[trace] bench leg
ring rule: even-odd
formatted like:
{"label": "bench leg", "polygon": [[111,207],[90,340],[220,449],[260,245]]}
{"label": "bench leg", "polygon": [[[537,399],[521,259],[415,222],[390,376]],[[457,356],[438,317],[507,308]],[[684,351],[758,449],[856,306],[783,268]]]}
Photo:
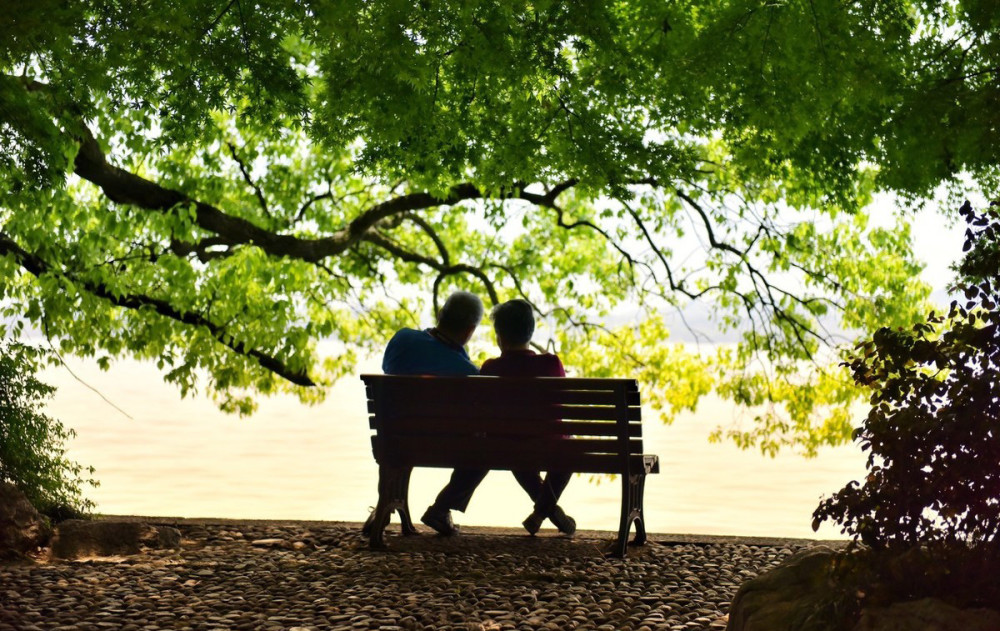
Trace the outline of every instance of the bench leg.
{"label": "bench leg", "polygon": [[384,466],[380,466],[378,487],[379,497],[377,507],[363,527],[363,533],[370,538],[370,547],[374,549],[381,549],[385,547],[384,536],[384,529],[388,525],[393,511],[398,511],[400,515],[402,533],[406,536],[417,532],[411,521],[408,506],[408,486],[412,468],[408,467],[397,468]]}
{"label": "bench leg", "polygon": [[633,511],[635,515],[634,520],[636,532],[631,545],[641,546],[645,544],[647,540],[646,531],[644,521],[644,489],[646,478],[646,474],[641,474],[633,477],[637,478],[633,485],[633,491],[635,495],[633,502]]}
{"label": "bench leg", "polygon": [[400,483],[400,489],[401,505],[398,509],[401,525],[401,533],[406,536],[419,534],[411,520],[411,515],[408,502],[408,493],[409,479],[413,468],[406,468],[402,476]]}
{"label": "bench leg", "polygon": [[627,550],[629,530],[634,522],[636,526],[636,534],[632,545],[642,545],[647,541],[644,523],[643,508],[643,501],[645,478],[645,474],[638,474],[629,476],[623,475],[621,518],[618,537],[614,551],[615,556],[624,557]]}

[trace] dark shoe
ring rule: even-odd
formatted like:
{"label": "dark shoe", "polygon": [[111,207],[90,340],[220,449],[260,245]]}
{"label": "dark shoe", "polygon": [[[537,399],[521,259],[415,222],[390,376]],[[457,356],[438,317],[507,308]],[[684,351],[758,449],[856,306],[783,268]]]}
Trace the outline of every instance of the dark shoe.
{"label": "dark shoe", "polygon": [[453,536],[459,534],[459,527],[453,523],[451,516],[450,511],[446,509],[442,510],[436,509],[432,506],[427,509],[421,519],[422,523],[430,527],[443,536]]}
{"label": "dark shoe", "polygon": [[374,507],[370,507],[370,512],[368,517],[364,523],[362,527],[362,535],[365,537],[370,537],[372,529],[376,511]]}
{"label": "dark shoe", "polygon": [[527,530],[529,534],[534,535],[539,531],[545,517],[534,510],[522,523],[523,527]]}
{"label": "dark shoe", "polygon": [[556,506],[553,510],[549,517],[552,522],[558,529],[562,533],[571,536],[576,532],[576,523],[574,519],[566,514],[561,507]]}

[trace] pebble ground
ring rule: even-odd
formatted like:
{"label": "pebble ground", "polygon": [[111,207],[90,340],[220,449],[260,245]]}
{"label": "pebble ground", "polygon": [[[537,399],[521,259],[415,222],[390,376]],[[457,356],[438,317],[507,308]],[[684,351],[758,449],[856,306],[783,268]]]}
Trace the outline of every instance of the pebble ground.
{"label": "pebble ground", "polygon": [[643,547],[631,548],[627,559],[606,558],[612,533],[584,532],[571,539],[546,530],[535,538],[514,530],[470,529],[457,537],[399,536],[396,523],[387,530],[388,551],[369,551],[358,524],[205,522],[179,521],[172,524],[183,533],[180,550],[151,550],[135,556],[89,558],[70,561],[40,560],[32,564],[0,566],[0,631],[74,630],[257,630],[274,631],[367,630],[452,630],[473,631],[595,629],[599,631],[725,629],[729,604],[740,584],[811,544],[807,541],[791,540],[757,543],[751,540],[655,536]]}

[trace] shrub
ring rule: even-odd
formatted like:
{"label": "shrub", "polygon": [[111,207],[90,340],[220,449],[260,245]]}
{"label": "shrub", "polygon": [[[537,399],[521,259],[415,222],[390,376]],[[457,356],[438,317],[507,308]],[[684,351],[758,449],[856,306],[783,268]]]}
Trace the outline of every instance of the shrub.
{"label": "shrub", "polygon": [[74,430],[65,428],[63,424],[39,411],[45,400],[51,397],[55,389],[41,382],[35,377],[40,351],[23,345],[0,342],[0,480],[14,483],[39,511],[58,521],[63,518],[88,513],[94,508],[93,502],[83,497],[83,485],[97,486],[96,480],[83,478],[94,473],[93,468],[86,468],[66,458],[65,442],[75,436]]}
{"label": "shrub", "polygon": [[846,363],[856,383],[872,390],[870,414],[853,436],[869,454],[865,483],[852,482],[833,496],[824,500],[814,514],[814,528],[827,518],[840,523],[844,532],[877,550],[897,550],[923,544],[979,548],[995,559],[1000,539],[1000,301],[1000,215],[995,204],[984,214],[976,214],[967,201],[960,211],[968,226],[957,288],[964,292],[965,300],[952,302],[947,315],[933,314],[908,330],[883,328],[857,346]]}

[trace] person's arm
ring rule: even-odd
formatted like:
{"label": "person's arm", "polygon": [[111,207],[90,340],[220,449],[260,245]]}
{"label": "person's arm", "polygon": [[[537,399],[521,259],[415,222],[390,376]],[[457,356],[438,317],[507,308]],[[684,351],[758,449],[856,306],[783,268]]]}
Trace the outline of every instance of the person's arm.
{"label": "person's arm", "polygon": [[401,345],[400,338],[402,331],[397,331],[390,340],[385,349],[382,362],[382,369],[384,374],[397,374],[399,371],[399,358],[401,350]]}

